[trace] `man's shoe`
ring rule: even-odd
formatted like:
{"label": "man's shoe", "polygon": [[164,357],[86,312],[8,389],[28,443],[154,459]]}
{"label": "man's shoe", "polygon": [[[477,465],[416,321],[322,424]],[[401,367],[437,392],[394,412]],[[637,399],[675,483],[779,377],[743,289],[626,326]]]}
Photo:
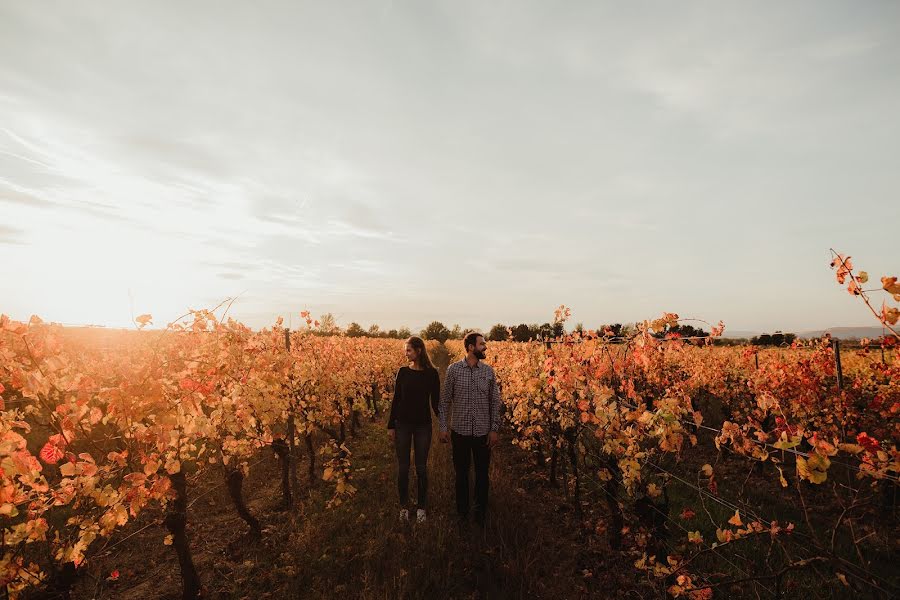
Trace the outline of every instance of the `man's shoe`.
{"label": "man's shoe", "polygon": [[424,509],[420,508],[417,510],[416,521],[419,525],[426,522],[426,512]]}
{"label": "man's shoe", "polygon": [[400,523],[409,522],[409,510],[405,508],[401,508],[400,511],[399,516]]}

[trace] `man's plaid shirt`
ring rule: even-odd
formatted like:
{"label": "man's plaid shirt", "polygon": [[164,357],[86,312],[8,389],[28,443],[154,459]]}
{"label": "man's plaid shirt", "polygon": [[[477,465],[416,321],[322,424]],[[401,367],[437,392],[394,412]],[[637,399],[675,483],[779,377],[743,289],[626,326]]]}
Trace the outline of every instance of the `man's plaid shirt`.
{"label": "man's plaid shirt", "polygon": [[499,385],[493,368],[480,361],[472,368],[464,359],[450,365],[447,370],[443,384],[439,406],[440,431],[444,432],[448,431],[448,410],[452,410],[450,417],[452,430],[462,435],[475,436],[485,436],[490,431],[499,431],[501,398]]}

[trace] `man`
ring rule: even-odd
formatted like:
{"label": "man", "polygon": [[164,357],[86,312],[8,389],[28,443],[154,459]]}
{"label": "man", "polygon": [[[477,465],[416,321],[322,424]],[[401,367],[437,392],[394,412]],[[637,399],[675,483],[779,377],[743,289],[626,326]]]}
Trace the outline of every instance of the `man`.
{"label": "man", "polygon": [[442,443],[452,442],[452,454],[456,477],[456,500],[458,514],[463,522],[467,519],[469,511],[469,476],[470,464],[474,461],[475,477],[475,494],[474,509],[476,522],[483,527],[487,506],[490,451],[499,441],[498,434],[501,402],[499,386],[493,368],[479,361],[485,358],[486,344],[483,334],[473,332],[465,336],[464,343],[467,357],[448,366],[442,389],[439,409],[440,439]]}

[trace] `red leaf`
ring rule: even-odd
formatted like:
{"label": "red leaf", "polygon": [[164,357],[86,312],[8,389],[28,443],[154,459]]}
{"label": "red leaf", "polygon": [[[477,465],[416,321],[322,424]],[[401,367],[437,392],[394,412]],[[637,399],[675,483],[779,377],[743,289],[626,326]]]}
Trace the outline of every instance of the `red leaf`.
{"label": "red leaf", "polygon": [[54,444],[47,442],[42,448],[39,453],[39,456],[41,460],[48,464],[56,464],[64,456],[64,452],[59,447]]}
{"label": "red leaf", "polygon": [[866,432],[861,432],[857,437],[857,443],[863,447],[870,452],[877,452],[880,448],[880,442],[877,440],[869,436]]}

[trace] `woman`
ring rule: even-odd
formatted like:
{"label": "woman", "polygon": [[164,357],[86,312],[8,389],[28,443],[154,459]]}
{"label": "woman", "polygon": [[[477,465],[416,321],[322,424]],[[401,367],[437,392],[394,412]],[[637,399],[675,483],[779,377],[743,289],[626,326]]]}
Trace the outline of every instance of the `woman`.
{"label": "woman", "polygon": [[432,435],[431,410],[437,416],[440,393],[439,375],[429,359],[423,339],[414,336],[407,339],[405,352],[410,365],[399,368],[396,378],[393,399],[388,424],[389,434],[394,442],[398,461],[398,486],[400,501],[400,521],[409,521],[408,497],[410,450],[414,446],[418,498],[416,522],[423,523],[426,519],[427,491],[426,463]]}

